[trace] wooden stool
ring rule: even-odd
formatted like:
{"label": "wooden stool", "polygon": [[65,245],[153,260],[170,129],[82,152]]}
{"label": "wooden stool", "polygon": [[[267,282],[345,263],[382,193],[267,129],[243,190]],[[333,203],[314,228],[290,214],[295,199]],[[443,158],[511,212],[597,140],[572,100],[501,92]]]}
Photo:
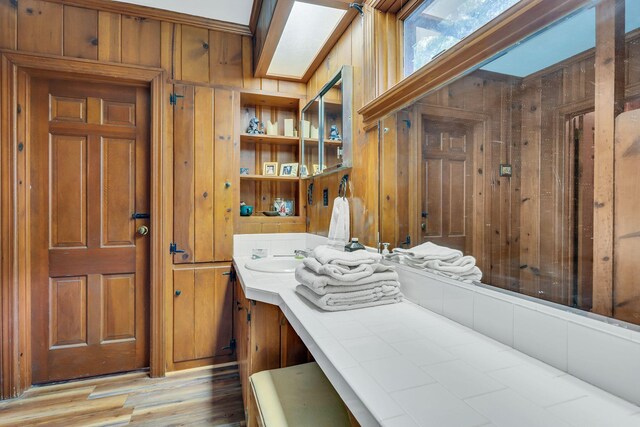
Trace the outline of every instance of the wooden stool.
{"label": "wooden stool", "polygon": [[252,397],[255,401],[257,408],[258,425],[262,427],[301,427],[328,426],[335,427],[344,426],[348,427],[353,425],[350,419],[350,415],[343,402],[317,364],[313,362],[284,368],[264,371],[253,374],[250,378]]}

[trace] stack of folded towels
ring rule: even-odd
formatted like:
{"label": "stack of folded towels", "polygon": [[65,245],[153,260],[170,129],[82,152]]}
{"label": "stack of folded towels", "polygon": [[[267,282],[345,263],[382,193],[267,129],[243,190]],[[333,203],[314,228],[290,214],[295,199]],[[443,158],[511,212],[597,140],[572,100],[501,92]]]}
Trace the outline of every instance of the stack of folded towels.
{"label": "stack of folded towels", "polygon": [[381,264],[382,255],[361,250],[350,252],[343,252],[324,245],[316,248],[310,257],[305,258],[302,264],[297,267],[295,275],[300,284],[295,291],[323,310],[332,311],[347,310],[401,302],[403,297],[400,291],[398,277],[394,267]]}
{"label": "stack of folded towels", "polygon": [[445,276],[468,283],[480,282],[482,276],[482,272],[476,265],[476,261],[474,257],[470,256],[463,256],[462,252],[458,250],[440,246],[430,242],[428,242],[409,249],[395,248],[385,259],[394,261],[417,268],[426,270],[436,274]]}

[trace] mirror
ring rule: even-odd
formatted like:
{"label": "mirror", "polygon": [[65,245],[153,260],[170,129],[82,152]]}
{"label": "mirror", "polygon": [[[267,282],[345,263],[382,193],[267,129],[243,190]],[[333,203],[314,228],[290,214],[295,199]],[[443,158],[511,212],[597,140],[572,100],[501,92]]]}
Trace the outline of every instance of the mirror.
{"label": "mirror", "polygon": [[[615,248],[613,292],[594,280],[594,253],[599,243],[595,208],[599,161],[595,145],[598,108],[595,99],[595,75],[600,71],[595,61],[595,6],[578,10],[435,91],[380,121],[381,170],[385,171],[380,181],[381,242],[391,242],[391,248],[409,249],[429,241],[472,257],[483,278],[453,268],[450,275],[473,282],[486,284],[588,311],[607,312],[595,305],[604,300],[615,318],[640,325],[640,288],[636,283],[640,270],[633,258],[640,249],[640,239],[624,238],[623,233],[640,232],[640,221],[632,206],[640,207],[640,192],[637,188],[637,174],[626,168],[640,168],[640,156],[624,157],[617,145],[615,153],[615,216],[608,225]],[[635,2],[628,0],[627,5],[625,74],[626,98],[616,128],[616,144],[640,140],[640,48],[640,34]],[[441,274],[436,263],[417,266]],[[415,266],[407,255],[394,257],[397,261]]]}
{"label": "mirror", "polygon": [[303,164],[301,169],[308,169],[308,177],[343,169],[351,166],[351,119],[352,103],[351,99],[352,83],[351,85],[352,71],[350,66],[343,66],[304,108],[301,114],[301,135]]}

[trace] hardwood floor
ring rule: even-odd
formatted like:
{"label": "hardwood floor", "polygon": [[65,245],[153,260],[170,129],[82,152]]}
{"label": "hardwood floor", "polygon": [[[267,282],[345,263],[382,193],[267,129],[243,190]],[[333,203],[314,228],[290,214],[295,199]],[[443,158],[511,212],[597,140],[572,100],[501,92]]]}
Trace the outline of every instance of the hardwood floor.
{"label": "hardwood floor", "polygon": [[150,378],[146,372],[140,372],[34,387],[27,391],[21,398],[0,402],[0,426],[120,426],[125,425],[148,426],[223,426],[234,427],[245,426],[241,389],[237,365],[209,367],[171,373],[166,378]]}

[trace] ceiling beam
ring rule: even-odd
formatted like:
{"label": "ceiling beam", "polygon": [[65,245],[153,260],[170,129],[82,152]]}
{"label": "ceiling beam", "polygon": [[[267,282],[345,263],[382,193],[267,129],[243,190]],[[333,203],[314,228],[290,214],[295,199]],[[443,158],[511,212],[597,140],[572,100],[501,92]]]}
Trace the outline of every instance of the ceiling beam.
{"label": "ceiling beam", "polygon": [[248,25],[244,25],[192,15],[144,6],[118,2],[110,0],[47,0],[49,2],[82,7],[140,17],[181,24],[191,25],[212,30],[244,35],[252,35]]}

